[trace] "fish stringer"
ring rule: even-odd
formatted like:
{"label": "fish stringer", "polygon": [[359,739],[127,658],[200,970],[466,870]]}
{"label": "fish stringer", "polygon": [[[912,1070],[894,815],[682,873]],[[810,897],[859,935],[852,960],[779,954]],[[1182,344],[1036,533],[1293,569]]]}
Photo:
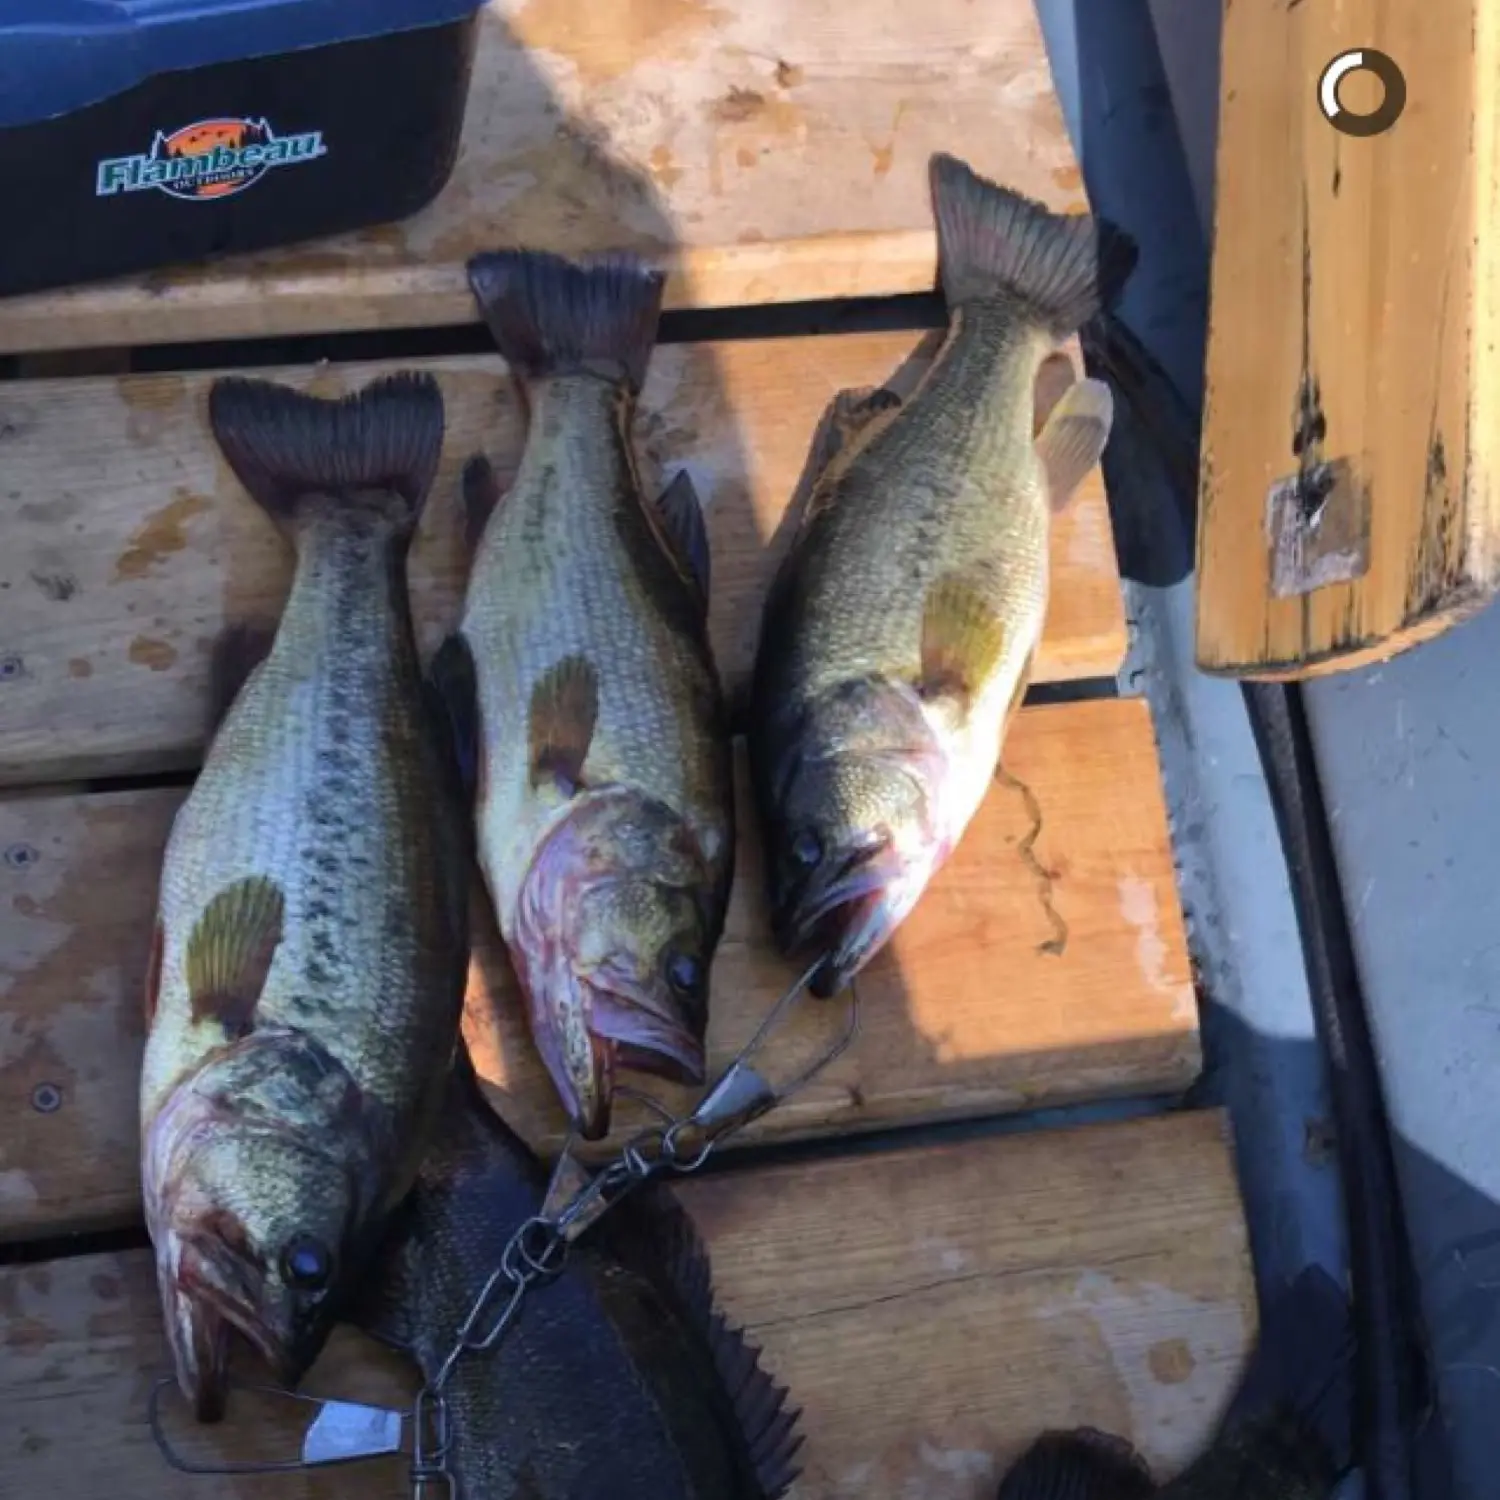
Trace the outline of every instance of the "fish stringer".
{"label": "fish stringer", "polygon": [[411,1500],[457,1500],[457,1484],[448,1464],[450,1437],[446,1388],[455,1366],[466,1353],[492,1350],[517,1319],[527,1292],[561,1273],[572,1244],[635,1188],[660,1175],[687,1175],[700,1170],[720,1147],[742,1129],[801,1092],[849,1049],[859,1033],[859,1002],[853,984],[846,986],[847,1020],[837,1036],[807,1066],[780,1083],[759,1062],[762,1053],[806,991],[821,958],[788,989],[690,1112],[678,1116],[648,1094],[625,1091],[658,1115],[658,1122],[630,1137],[613,1160],[593,1172],[574,1155],[576,1142],[569,1140],[554,1169],[542,1207],[512,1234],[465,1318],[438,1373],[421,1390],[410,1412],[323,1398],[262,1386],[234,1387],[318,1407],[318,1413],[303,1435],[300,1454],[280,1460],[196,1462],[184,1457],[161,1421],[162,1395],[174,1378],[158,1379],[149,1398],[148,1419],[152,1437],[167,1463],[180,1472],[202,1475],[275,1474],[400,1454],[407,1425],[411,1430],[409,1475]]}

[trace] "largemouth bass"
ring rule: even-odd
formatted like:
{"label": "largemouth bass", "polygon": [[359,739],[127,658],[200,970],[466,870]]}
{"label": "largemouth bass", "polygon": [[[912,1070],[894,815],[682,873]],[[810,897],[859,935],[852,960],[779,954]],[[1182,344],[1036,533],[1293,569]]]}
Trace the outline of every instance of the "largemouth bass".
{"label": "largemouth bass", "polygon": [[[632,1067],[687,1083],[702,1082],[710,968],[723,926],[735,855],[730,737],[706,628],[709,570],[704,521],[689,480],[682,474],[654,504],[642,492],[628,429],[655,335],[663,277],[625,256],[580,266],[540,253],[508,252],[476,256],[468,271],[479,308],[526,395],[531,421],[518,474],[481,528],[461,618],[433,664],[462,742],[472,745],[478,858],[526,1001],[533,1038],[576,1129],[589,1140],[608,1133],[616,1068]],[[483,469],[470,468],[468,488],[474,509],[484,510]]]}
{"label": "largemouth bass", "polygon": [[1347,1297],[1325,1270],[1311,1266],[1276,1299],[1268,1313],[1255,1352],[1213,1440],[1176,1478],[1157,1488],[1145,1463],[1126,1439],[1089,1429],[1044,1433],[1005,1475],[997,1500],[1217,1500],[1328,1500],[1353,1458],[1353,1329]]}
{"label": "largemouth bass", "polygon": [[[776,1500],[796,1478],[797,1412],[786,1405],[786,1392],[761,1369],[756,1350],[715,1310],[709,1262],[689,1219],[665,1192],[622,1203],[576,1244],[561,1275],[528,1291],[520,1315],[491,1350],[462,1355],[447,1386],[449,1461],[460,1500]],[[485,1103],[471,1072],[460,1066],[444,1125],[390,1239],[388,1264],[360,1321],[371,1334],[409,1353],[428,1381],[437,1373],[510,1236],[541,1207],[546,1179],[538,1163]]]}
{"label": "largemouth bass", "polygon": [[295,578],[271,646],[234,695],[166,845],[145,1001],[149,1029],[140,1088],[143,1199],[178,1382],[203,1421],[222,1415],[232,1330],[244,1336],[291,1386],[316,1356],[349,1286],[358,1281],[390,1210],[410,1187],[440,1102],[457,1040],[467,963],[466,880],[456,778],[421,677],[403,574],[409,542],[437,466],[445,426],[441,394],[431,379],[395,376],[342,401],[327,402],[259,381],[221,379],[209,395],[211,429],[236,476],[295,544]]}
{"label": "largemouth bass", "polygon": [[931,170],[943,286],[951,320],[946,340],[918,389],[904,404],[890,391],[846,392],[839,398],[800,529],[768,595],[754,676],[749,741],[751,769],[766,842],[773,924],[783,950],[826,955],[811,987],[822,996],[839,989],[882,948],[958,841],[991,783],[1009,718],[1024,696],[1046,612],[1050,518],[1099,460],[1113,412],[1108,387],[1089,379],[1071,385],[1033,438],[1034,387],[1042,360],[1113,294],[1133,266],[1134,249],[1120,232],[1087,216],[1061,216],[979,177],[952,157],[937,156]]}

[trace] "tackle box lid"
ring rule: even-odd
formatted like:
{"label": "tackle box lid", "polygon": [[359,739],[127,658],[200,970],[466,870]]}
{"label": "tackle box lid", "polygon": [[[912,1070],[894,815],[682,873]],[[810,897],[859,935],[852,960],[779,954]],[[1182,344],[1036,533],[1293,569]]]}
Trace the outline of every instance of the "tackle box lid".
{"label": "tackle box lid", "polygon": [[0,0],[0,130],[47,120],[114,96],[159,73],[192,69],[452,22],[477,12],[485,0]]}

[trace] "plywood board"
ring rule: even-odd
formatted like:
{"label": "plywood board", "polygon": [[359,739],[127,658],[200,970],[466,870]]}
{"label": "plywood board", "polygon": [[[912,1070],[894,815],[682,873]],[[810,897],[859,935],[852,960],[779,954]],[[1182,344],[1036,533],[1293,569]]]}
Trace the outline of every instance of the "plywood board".
{"label": "plywood board", "polygon": [[[828,1133],[944,1116],[975,1116],[1088,1097],[1180,1090],[1199,1067],[1197,1017],[1148,710],[1142,701],[1095,701],[1022,711],[1011,734],[1006,769],[952,859],[889,948],[857,982],[863,1025],[856,1047],[809,1090],[756,1125],[745,1139]],[[0,1239],[137,1220],[136,1086],[142,1022],[140,999],[161,849],[180,791],[156,790],[0,801],[0,1116],[12,1122],[0,1144]],[[494,1100],[529,1140],[550,1151],[561,1143],[565,1124],[530,1044],[510,973],[490,920],[483,921],[471,978],[466,1033]],[[712,1064],[722,1066],[749,1037],[795,973],[771,955],[751,811],[744,805],[738,879],[713,979]],[[767,1057],[787,1077],[833,1034],[842,1012],[810,1004]],[[644,1123],[639,1109],[622,1109],[621,1129]]]}
{"label": "plywood board", "polygon": [[[209,375],[172,375],[0,383],[0,493],[7,517],[0,557],[0,785],[196,765],[205,733],[209,649],[226,622],[276,619],[290,581],[291,555],[263,513],[243,495],[205,425]],[[914,333],[664,346],[654,354],[637,428],[649,482],[685,466],[706,506],[713,570],[711,633],[726,686],[734,694],[749,675],[763,598],[790,534],[782,527],[826,405],[839,388],[913,379],[933,341]],[[515,389],[497,356],[418,362],[441,379],[449,417],[445,456],[409,569],[423,644],[432,646],[452,619],[465,561],[458,518],[458,473],[469,455],[487,451],[503,477],[515,471],[524,432]],[[1110,524],[1098,469],[1054,531],[1052,602],[1036,675],[1041,680],[1113,674],[1124,654],[1126,628]],[[265,376],[331,395],[357,386],[392,366],[360,364],[269,369]]]}
{"label": "plywood board", "polygon": [[[764,1347],[766,1362],[803,1406],[806,1442],[796,1500],[990,1500],[1003,1467],[1042,1427],[1086,1423],[1131,1436],[1163,1477],[1181,1466],[1207,1438],[1252,1341],[1256,1319],[1245,1232],[1219,1115],[1192,1113],[1142,1122],[737,1172],[690,1183],[680,1191],[710,1243],[722,1305]],[[122,1500],[236,1496],[236,1500],[405,1500],[405,1472],[398,1459],[310,1476],[215,1480],[170,1472],[153,1448],[144,1419],[146,1396],[166,1357],[148,1253],[68,1259],[0,1273],[0,1493],[107,1495]],[[398,1405],[410,1399],[412,1383],[393,1358],[341,1329],[304,1389]],[[253,1419],[195,1436],[191,1452],[201,1462],[294,1454],[308,1416],[296,1405],[270,1402],[248,1410]]]}
{"label": "plywood board", "polygon": [[476,250],[515,243],[574,253],[629,245],[669,266],[668,305],[718,306],[915,291],[933,286],[936,256],[925,170],[935,149],[965,153],[978,169],[1059,207],[1081,207],[1080,176],[1055,93],[1033,0],[931,0],[917,10],[896,0],[870,0],[853,27],[848,7],[826,0],[493,0],[486,10],[460,156],[450,184],[428,209],[403,223],[247,258],[0,301],[0,352],[475,321],[462,264]]}
{"label": "plywood board", "polygon": [[[1496,332],[1500,307],[1500,10],[1471,0],[1414,8],[1351,0],[1342,4],[1225,7],[1217,206],[1198,544],[1197,658],[1204,670],[1251,677],[1301,678],[1368,664],[1435,637],[1491,599],[1500,573],[1500,370]],[[1381,49],[1404,74],[1408,103],[1389,131],[1361,138],[1340,134],[1319,109],[1319,79],[1332,58],[1360,47]],[[1345,110],[1367,112],[1381,102],[1381,85],[1366,71],[1346,76],[1338,96]]]}

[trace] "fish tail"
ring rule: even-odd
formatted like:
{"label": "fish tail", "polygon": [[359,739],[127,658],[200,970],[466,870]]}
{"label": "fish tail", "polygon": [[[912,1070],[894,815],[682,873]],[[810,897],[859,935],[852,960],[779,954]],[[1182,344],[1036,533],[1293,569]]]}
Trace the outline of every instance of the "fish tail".
{"label": "fish tail", "polygon": [[1057,214],[1041,203],[981,177],[958,158],[939,152],[930,162],[930,182],[937,224],[942,288],[950,306],[993,300],[1019,300],[1033,319],[1059,342],[1075,333],[1085,322],[1115,301],[1135,266],[1139,251],[1129,235],[1104,219],[1086,214]]}
{"label": "fish tail", "polygon": [[1155,1488],[1145,1462],[1127,1440],[1088,1427],[1067,1431],[1052,1430],[1042,1433],[1005,1474],[996,1500],[1147,1500]]}
{"label": "fish tail", "polygon": [[431,375],[403,372],[377,379],[359,391],[338,399],[315,397],[272,382],[241,377],[217,379],[209,394],[209,421],[218,445],[246,491],[280,524],[292,524],[309,509],[336,509],[353,501],[367,509],[370,492],[397,498],[391,514],[398,534],[414,531],[437,470],[444,437],[445,413],[441,390]]}
{"label": "fish tail", "polygon": [[655,341],[665,277],[636,256],[621,252],[574,262],[543,251],[508,250],[478,254],[468,261],[468,280],[484,319],[504,359],[524,381],[590,372],[639,392]]}

